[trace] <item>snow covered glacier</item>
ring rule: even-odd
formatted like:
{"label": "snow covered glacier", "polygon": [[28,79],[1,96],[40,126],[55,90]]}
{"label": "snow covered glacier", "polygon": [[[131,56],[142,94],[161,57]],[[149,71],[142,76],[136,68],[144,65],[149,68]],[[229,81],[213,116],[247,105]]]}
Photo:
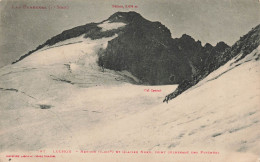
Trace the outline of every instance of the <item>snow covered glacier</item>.
{"label": "snow covered glacier", "polygon": [[[96,63],[99,50],[105,49],[109,40],[114,39],[117,35],[110,37],[93,40],[87,39],[82,36],[63,41],[51,46],[47,46],[33,53],[24,59],[14,64],[6,66],[0,69],[0,122],[1,126],[0,141],[0,152],[13,151],[30,151],[43,149],[102,150],[172,150],[191,151],[191,149],[199,151],[215,151],[221,153],[216,159],[227,159],[241,156],[254,159],[260,152],[260,131],[259,126],[260,115],[259,111],[260,79],[259,75],[260,65],[260,47],[254,50],[244,58],[239,59],[240,55],[234,58],[202,80],[197,84],[167,104],[161,102],[165,96],[176,89],[177,85],[151,86],[137,85],[138,79],[126,71],[120,72],[106,69],[103,71]],[[111,24],[105,22],[101,26],[103,31],[125,26],[121,23]],[[159,92],[151,92],[151,89],[162,90]],[[174,158],[182,158],[180,155]]]}

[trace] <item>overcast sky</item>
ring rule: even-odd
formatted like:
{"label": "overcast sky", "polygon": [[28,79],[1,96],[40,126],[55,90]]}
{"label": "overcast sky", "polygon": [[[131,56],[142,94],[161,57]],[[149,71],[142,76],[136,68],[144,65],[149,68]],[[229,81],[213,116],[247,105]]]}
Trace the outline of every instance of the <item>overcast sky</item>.
{"label": "overcast sky", "polygon": [[[208,42],[214,45],[221,40],[231,45],[252,28],[260,23],[260,4],[259,0],[72,0],[43,0],[11,1],[2,0],[0,3],[0,12],[1,16],[0,23],[0,67],[10,63],[29,51],[34,49],[51,37],[60,33],[64,30],[80,25],[86,24],[92,22],[99,22],[107,18],[114,13],[118,11],[134,11],[138,12],[145,18],[152,21],[159,21],[170,29],[173,38],[178,37],[185,33],[190,35],[197,40],[199,40],[204,44]],[[20,8],[15,9],[12,7],[18,7],[23,5],[32,6],[63,6],[68,9],[26,9]],[[120,9],[112,8],[112,5],[135,5],[139,8],[131,9]]]}

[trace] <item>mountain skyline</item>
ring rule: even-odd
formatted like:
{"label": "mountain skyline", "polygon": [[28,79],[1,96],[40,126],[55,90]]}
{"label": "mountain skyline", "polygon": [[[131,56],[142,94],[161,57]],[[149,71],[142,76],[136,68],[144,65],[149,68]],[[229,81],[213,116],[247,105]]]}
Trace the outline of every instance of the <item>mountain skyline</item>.
{"label": "mountain skyline", "polygon": [[[153,2],[149,1],[108,1],[100,3],[100,1],[79,1],[74,2],[64,1],[59,1],[53,5],[69,6],[70,8],[66,10],[53,10],[49,11],[29,10],[23,10],[11,9],[12,5],[20,5],[24,4],[31,5],[47,5],[54,4],[47,1],[39,1],[35,2],[21,1],[17,2],[4,0],[0,2],[1,6],[1,22],[0,35],[1,39],[0,46],[0,52],[1,56],[0,67],[12,62],[17,58],[38,46],[52,36],[58,34],[62,31],[82,24],[93,22],[99,22],[108,16],[118,11],[128,11],[133,10],[138,12],[151,21],[160,21],[170,29],[173,38],[179,38],[185,33],[192,36],[195,40],[199,40],[204,44],[208,42],[215,46],[218,41],[224,41],[230,46],[242,35],[258,24],[260,23],[259,16],[259,4],[256,0],[245,1],[241,0],[237,1],[228,1],[224,0],[218,1],[208,1],[204,0],[200,1],[167,1],[163,2],[155,1]],[[112,4],[133,4],[139,7],[136,9],[119,9],[111,8]]]}
{"label": "mountain skyline", "polygon": [[[64,159],[81,158],[77,161],[93,161],[93,157],[99,157],[101,162],[110,155],[120,161],[134,161],[130,158],[142,158],[141,161],[154,159],[154,161],[214,161],[218,162],[243,160],[248,161],[254,161],[259,158],[259,125],[260,113],[259,109],[260,83],[259,71],[260,63],[260,25],[249,31],[230,47],[222,41],[215,46],[208,44],[204,46],[187,34],[183,34],[181,38],[171,38],[169,29],[160,22],[151,22],[136,12],[118,12],[99,23],[92,23],[66,30],[57,35],[51,37],[43,44],[16,63],[0,68],[0,101],[1,115],[0,122],[4,131],[0,134],[0,160],[8,161],[6,154],[10,151],[10,155],[33,154],[39,150],[44,150],[43,155],[51,153],[55,155],[56,161],[67,161]],[[157,85],[137,84],[145,78],[152,83],[160,84],[175,78],[169,77],[170,71],[181,75],[186,73],[191,80],[187,82],[185,78],[178,78],[183,82],[179,85]],[[124,154],[131,150],[152,152],[150,154]],[[74,154],[63,155],[52,150],[69,150]],[[92,150],[98,152],[89,156],[82,154],[81,150]],[[169,152],[176,151],[198,152],[195,154],[174,154]],[[166,96],[174,99],[167,103],[163,103],[164,96],[173,92],[172,96]],[[115,150],[122,151],[122,154],[113,154]],[[158,156],[157,151],[168,152]],[[111,154],[102,154],[109,149]]]}
{"label": "mountain skyline", "polygon": [[[179,84],[177,90],[166,96],[165,101],[174,98],[192,86],[196,85],[200,81],[212,72],[227,62],[233,57],[242,52],[244,57],[255,49],[259,44],[259,35],[260,25],[253,28],[250,32],[243,36],[231,47],[223,42],[219,42],[215,47],[208,43],[202,46],[200,41],[195,41],[190,35],[183,34],[181,38],[172,39],[170,30],[158,21],[154,22],[149,21],[136,12],[117,12],[110,16],[106,19],[98,23],[91,23],[66,30],[59,34],[49,39],[43,44],[40,45],[35,49],[22,56],[12,64],[14,64],[21,61],[32,54],[38,51],[49,49],[61,42],[83,36],[84,39],[98,40],[99,39],[114,36],[116,37],[108,41],[107,49],[100,49],[97,54],[98,56],[97,64],[101,67],[117,71],[122,71],[126,70],[139,80],[138,84],[158,85],[171,84]],[[108,29],[102,29],[103,26]]]}
{"label": "mountain skyline", "polygon": [[[76,38],[77,37],[82,36],[86,39],[97,40],[105,37],[117,36],[108,42],[108,47],[98,52],[98,65],[111,70],[121,71],[126,70],[135,76],[140,80],[140,84],[158,85],[169,84],[179,84],[186,80],[191,80],[195,76],[203,75],[203,68],[207,66],[207,62],[211,62],[213,65],[217,64],[216,59],[210,59],[212,56],[221,57],[224,51],[230,47],[223,42],[219,42],[216,46],[213,46],[208,43],[204,46],[202,46],[201,42],[197,41],[187,34],[183,34],[181,38],[172,38],[170,30],[158,21],[154,22],[148,20],[138,13],[133,11],[129,12],[117,12],[100,22],[96,23],[91,23],[66,30],[59,34],[50,38],[44,43],[40,45],[35,49],[22,56],[11,64],[14,64],[21,61],[32,54],[59,43],[60,42]],[[107,26],[111,28],[111,30],[103,30],[101,26]],[[119,25],[119,28],[113,29],[113,25]]]}

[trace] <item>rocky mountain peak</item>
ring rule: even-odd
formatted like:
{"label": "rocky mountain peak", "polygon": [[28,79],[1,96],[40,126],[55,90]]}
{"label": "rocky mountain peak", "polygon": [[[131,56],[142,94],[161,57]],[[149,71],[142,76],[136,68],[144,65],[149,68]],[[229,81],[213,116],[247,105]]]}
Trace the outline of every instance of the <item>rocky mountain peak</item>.
{"label": "rocky mountain peak", "polygon": [[204,49],[209,50],[210,50],[214,47],[209,43],[207,43],[204,45]]}
{"label": "rocky mountain peak", "polygon": [[229,48],[229,46],[225,43],[222,41],[220,42],[218,42],[215,47],[214,47],[216,51],[220,52],[224,52],[226,48]]}
{"label": "rocky mountain peak", "polygon": [[[183,80],[179,85],[177,89],[172,93],[166,96],[166,100],[172,99],[176,97],[191,87],[195,85],[203,79],[207,77],[209,74],[223,65],[233,58],[237,59],[233,62],[235,63],[243,59],[260,45],[260,25],[258,25],[246,34],[239,39],[232,47],[229,47],[226,43],[222,42],[217,43],[217,44],[214,48],[211,44],[206,44],[203,49],[212,49],[208,52],[206,51],[208,54],[201,65],[203,65],[199,71],[198,73],[193,76],[192,80]],[[186,36],[184,36],[184,38],[189,38]],[[240,56],[236,58],[239,54]]]}
{"label": "rocky mountain peak", "polygon": [[110,16],[107,20],[109,20],[111,22],[121,22],[128,23],[132,22],[136,20],[145,20],[140,14],[133,11],[129,11],[131,12],[117,12]]}
{"label": "rocky mountain peak", "polygon": [[[57,43],[64,41],[68,39],[80,37],[89,38],[93,40],[111,37],[117,34],[117,37],[109,41],[106,48],[98,53],[98,65],[108,69],[119,71],[125,70],[131,73],[139,79],[144,84],[158,85],[163,84],[178,84],[185,80],[191,80],[193,76],[198,74],[199,71],[204,71],[203,67],[209,62],[214,59],[210,57],[218,54],[218,51],[213,49],[218,48],[221,52],[227,45],[221,41],[216,47],[213,48],[209,43],[204,46],[208,48],[207,49],[202,46],[200,41],[195,41],[195,39],[184,33],[181,38],[172,39],[170,30],[158,21],[154,22],[145,19],[138,13],[132,11],[130,12],[116,12],[107,19],[99,23],[92,23],[76,27],[62,32],[62,33],[51,38],[34,50],[21,57],[17,62],[23,59],[38,50],[47,46],[52,46]],[[118,22],[127,24],[122,27],[107,28],[109,25],[116,26]]]}
{"label": "rocky mountain peak", "polygon": [[184,34],[183,34],[180,39],[182,39],[184,41],[188,41],[191,42],[189,41],[195,42],[195,41],[190,35]]}

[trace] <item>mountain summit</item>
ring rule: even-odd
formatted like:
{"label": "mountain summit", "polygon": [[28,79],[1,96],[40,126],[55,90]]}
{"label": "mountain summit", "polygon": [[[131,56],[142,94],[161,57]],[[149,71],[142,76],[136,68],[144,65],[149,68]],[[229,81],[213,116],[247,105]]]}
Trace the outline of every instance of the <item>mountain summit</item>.
{"label": "mountain summit", "polygon": [[131,23],[135,21],[144,21],[145,19],[138,13],[131,11],[129,12],[117,12],[110,16],[107,20],[110,22],[116,22]]}
{"label": "mountain summit", "polygon": [[53,46],[58,43],[63,41],[82,36],[86,39],[90,38],[93,40],[110,37],[117,35],[116,37],[109,41],[106,49],[100,50],[98,53],[98,65],[111,70],[122,71],[126,70],[139,79],[141,84],[159,85],[166,84],[178,84],[185,80],[191,80],[193,76],[198,74],[202,70],[211,55],[222,55],[225,49],[230,48],[223,42],[219,43],[216,47],[208,48],[203,47],[200,41],[196,41],[189,35],[185,34],[180,38],[172,39],[170,30],[159,22],[152,22],[143,18],[141,15],[135,12],[117,12],[109,17],[109,18],[99,23],[92,23],[80,26],[67,30],[56,36],[48,40],[43,44],[39,46],[34,50],[29,52],[13,63],[18,62],[35,52],[49,46]]}
{"label": "mountain summit", "polygon": [[[196,148],[201,151],[202,159],[209,155],[214,160],[221,157],[220,161],[227,161],[227,156],[232,155],[236,156],[240,152],[246,152],[253,153],[257,159],[260,152],[260,146],[256,141],[260,140],[260,132],[259,125],[260,113],[259,109],[260,83],[259,71],[260,65],[260,25],[253,29],[230,48],[223,41],[214,46],[208,43],[202,46],[200,41],[195,41],[191,36],[184,34],[179,38],[172,38],[169,30],[159,22],[152,22],[145,19],[135,12],[118,12],[102,22],[83,25],[65,31],[51,38],[34,50],[23,56],[13,64],[0,68],[0,123],[3,130],[0,134],[0,152],[11,150],[27,151],[48,150],[54,146],[62,150],[146,150],[154,151],[159,150],[171,151],[176,150],[187,150],[187,148]],[[169,104],[161,103],[167,94],[166,101],[175,97]],[[212,151],[222,151],[214,157]],[[177,157],[171,155],[174,161]]]}

